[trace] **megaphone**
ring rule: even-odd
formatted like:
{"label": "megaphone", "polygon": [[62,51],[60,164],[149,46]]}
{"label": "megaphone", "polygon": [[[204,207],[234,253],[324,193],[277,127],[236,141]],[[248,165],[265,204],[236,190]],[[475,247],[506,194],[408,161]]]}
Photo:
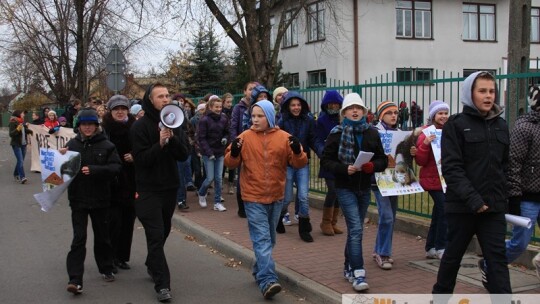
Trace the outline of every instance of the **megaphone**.
{"label": "megaphone", "polygon": [[184,120],[184,113],[182,109],[177,105],[173,104],[169,104],[164,106],[160,112],[160,121],[159,125],[160,129],[166,128],[173,129],[180,127]]}

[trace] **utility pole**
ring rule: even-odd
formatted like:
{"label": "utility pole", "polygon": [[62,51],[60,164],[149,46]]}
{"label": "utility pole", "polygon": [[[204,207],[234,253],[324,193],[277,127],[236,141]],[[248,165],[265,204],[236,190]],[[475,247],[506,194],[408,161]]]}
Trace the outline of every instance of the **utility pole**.
{"label": "utility pole", "polygon": [[[508,47],[507,74],[526,73],[529,69],[530,45],[531,21],[531,0],[511,0],[509,3],[509,16]],[[517,118],[520,108],[527,109],[527,103],[526,99],[528,88],[527,79],[509,79],[507,82],[506,116],[511,127]]]}

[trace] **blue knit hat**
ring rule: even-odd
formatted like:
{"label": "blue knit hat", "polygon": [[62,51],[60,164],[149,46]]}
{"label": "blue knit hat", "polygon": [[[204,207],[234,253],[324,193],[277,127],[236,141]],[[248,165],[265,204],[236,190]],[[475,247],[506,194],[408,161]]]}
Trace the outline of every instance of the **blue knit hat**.
{"label": "blue knit hat", "polygon": [[269,128],[274,128],[275,126],[275,111],[273,103],[267,100],[261,100],[254,104],[251,108],[252,111],[253,107],[258,106],[262,109],[267,119],[269,126]]}

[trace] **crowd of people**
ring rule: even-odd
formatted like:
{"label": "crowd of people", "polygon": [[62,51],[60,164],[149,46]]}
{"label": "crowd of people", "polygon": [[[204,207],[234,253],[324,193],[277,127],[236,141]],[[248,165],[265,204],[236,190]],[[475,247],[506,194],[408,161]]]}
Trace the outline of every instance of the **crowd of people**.
{"label": "crowd of people", "polygon": [[[530,113],[522,115],[511,132],[502,117],[494,77],[487,72],[476,72],[463,82],[462,95],[463,112],[450,116],[449,104],[437,99],[429,104],[428,125],[422,126],[423,111],[413,101],[409,112],[406,102],[381,101],[371,119],[363,100],[358,93],[341,94],[334,90],[326,90],[318,111],[313,113],[304,95],[280,86],[272,92],[257,82],[246,82],[243,97],[233,107],[233,96],[228,93],[221,96],[208,94],[195,105],[191,99],[182,94],[169,95],[168,89],[160,84],[150,85],[141,101],[135,104],[123,95],[115,95],[105,104],[88,104],[83,108],[77,99],[60,118],[50,109],[33,115],[33,123],[42,124],[53,134],[62,126],[72,126],[77,134],[59,152],[76,151],[82,154],[81,171],[68,188],[74,236],[67,259],[69,282],[66,290],[75,294],[82,293],[87,223],[90,216],[94,233],[94,255],[103,280],[113,282],[118,269],[131,269],[129,263],[134,221],[137,217],[144,227],[147,244],[146,266],[159,302],[171,300],[170,275],[164,250],[175,208],[188,212],[187,191],[196,191],[199,207],[206,208],[209,189],[213,189],[213,211],[224,212],[233,207],[225,204],[222,194],[224,184],[228,186],[228,193],[236,195],[238,216],[246,219],[255,257],[253,276],[264,298],[268,300],[281,291],[272,255],[277,233],[283,233],[296,217],[300,240],[313,243],[309,202],[310,164],[315,156],[320,159],[319,178],[324,178],[327,188],[320,225],[321,234],[328,236],[345,233],[337,224],[342,212],[346,228],[343,275],[355,291],[369,290],[363,255],[363,237],[364,220],[373,193],[379,216],[376,240],[371,256],[381,270],[392,270],[392,240],[399,196],[382,194],[376,182],[375,173],[397,166],[386,154],[381,141],[381,134],[409,129],[409,120],[419,130],[432,126],[441,131],[442,173],[447,187],[444,191],[431,143],[438,137],[421,132],[409,152],[420,168],[418,181],[433,199],[431,222],[425,246],[426,258],[441,260],[434,293],[452,293],[462,257],[473,235],[477,235],[483,254],[479,267],[484,277],[483,284],[490,293],[512,293],[507,265],[525,251],[534,230],[515,226],[511,240],[505,241],[506,226],[505,213],[522,215],[540,224],[540,170],[534,170],[539,158],[540,89],[532,89],[529,97]],[[23,111],[15,111],[10,122],[11,142],[17,161],[13,176],[20,184],[26,182],[23,166],[28,130]],[[160,127],[162,109],[173,102],[182,110],[182,121],[177,128]],[[373,153],[372,159],[358,167],[353,164],[360,151]],[[533,260],[540,269],[540,254]]]}

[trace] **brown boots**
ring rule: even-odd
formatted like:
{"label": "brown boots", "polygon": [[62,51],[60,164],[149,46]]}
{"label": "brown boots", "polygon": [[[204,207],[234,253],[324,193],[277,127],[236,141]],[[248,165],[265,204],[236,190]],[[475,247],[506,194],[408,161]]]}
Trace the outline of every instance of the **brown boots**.
{"label": "brown boots", "polygon": [[323,214],[322,221],[320,225],[321,230],[323,234],[328,236],[332,236],[336,234],[342,234],[343,232],[341,229],[336,226],[339,213],[340,209],[339,208],[329,207],[324,207],[323,210]]}

